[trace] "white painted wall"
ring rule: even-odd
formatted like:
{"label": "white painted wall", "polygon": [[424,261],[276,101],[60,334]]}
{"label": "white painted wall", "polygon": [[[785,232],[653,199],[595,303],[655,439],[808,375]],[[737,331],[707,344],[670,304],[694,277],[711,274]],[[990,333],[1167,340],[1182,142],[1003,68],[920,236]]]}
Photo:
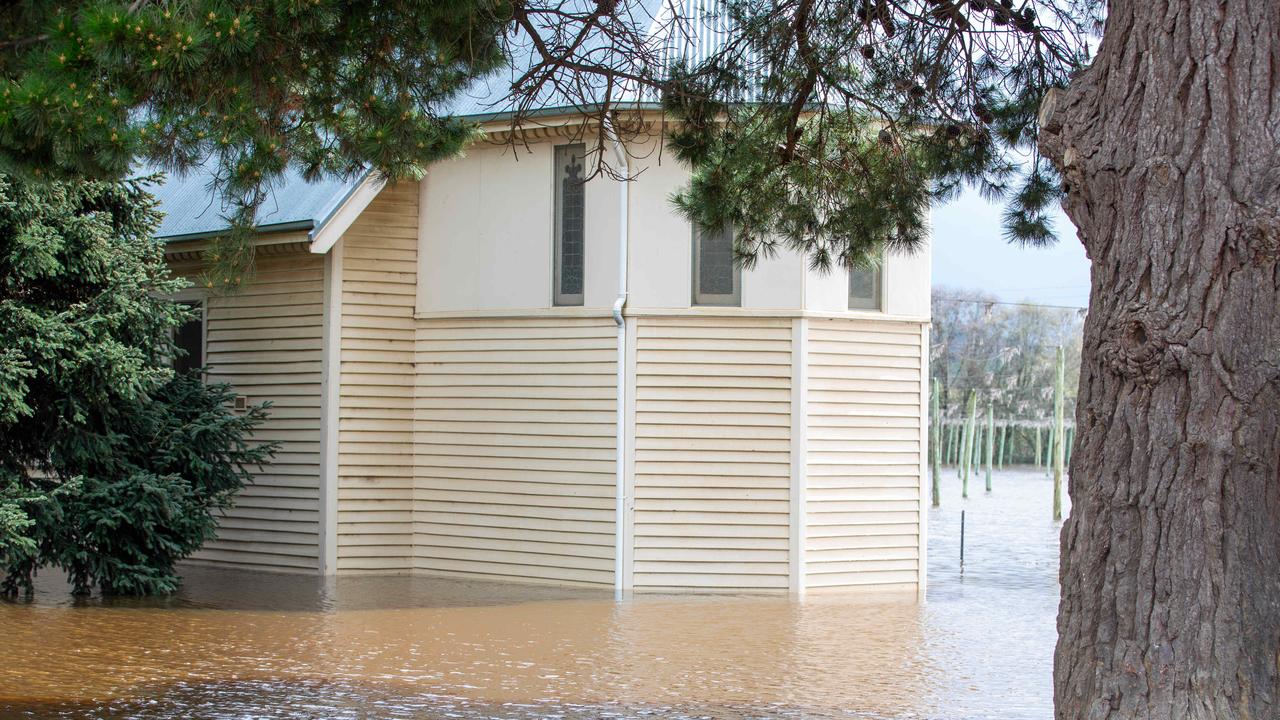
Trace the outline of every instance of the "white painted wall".
{"label": "white painted wall", "polygon": [[476,146],[464,157],[433,165],[420,187],[421,218],[417,310],[422,311],[530,307],[548,304],[551,292],[551,273],[541,271],[549,266],[551,235],[551,198],[547,192],[528,192],[529,187],[549,185],[550,163],[547,146],[534,146],[532,153],[519,153],[520,157],[505,156],[491,148]]}
{"label": "white painted wall", "polygon": [[[550,308],[552,304],[553,147],[569,140],[533,141],[526,146],[476,145],[464,157],[435,164],[421,185],[422,210],[417,309],[419,313]],[[655,141],[632,145],[632,169],[639,177],[631,183],[630,309],[678,309],[691,307],[692,232],[689,223],[673,209],[669,197],[686,182],[688,172],[669,152],[660,157]],[[804,257],[785,250],[742,273],[742,308],[842,312],[847,309],[847,274],[839,270],[824,274],[809,271]],[[614,180],[599,176],[587,183],[585,308],[608,308],[616,295],[617,188]],[[896,315],[927,317],[929,305],[929,254],[927,249],[915,256],[890,256],[885,259],[885,313]]]}
{"label": "white painted wall", "polygon": [[631,227],[629,268],[630,272],[628,305],[632,308],[686,308],[691,305],[692,233],[690,223],[673,210],[669,196],[680,187],[687,177],[687,171],[669,154],[659,162],[654,145],[632,147],[631,152],[642,157],[633,162],[633,172],[639,172],[630,192]]}
{"label": "white painted wall", "polygon": [[803,299],[806,263],[801,253],[785,250],[777,253],[774,257],[760,260],[754,268],[742,272],[742,298],[744,307],[763,309],[798,309],[803,307]]}
{"label": "white painted wall", "polygon": [[[931,245],[927,243],[918,253],[910,254],[888,252],[884,258],[882,282],[882,309],[885,314],[926,320],[930,314]],[[808,269],[805,284],[805,309],[820,312],[842,312],[848,310],[848,273],[841,268],[824,273]]]}
{"label": "white painted wall", "polygon": [[848,273],[842,269],[834,269],[829,272],[823,273],[806,268],[805,289],[805,310],[825,312],[839,312],[847,310],[848,300]]}
{"label": "white painted wall", "polygon": [[919,253],[912,255],[902,255],[890,254],[886,257],[884,269],[885,303],[885,310],[887,314],[925,319],[930,318],[931,274],[931,244],[926,244]]}

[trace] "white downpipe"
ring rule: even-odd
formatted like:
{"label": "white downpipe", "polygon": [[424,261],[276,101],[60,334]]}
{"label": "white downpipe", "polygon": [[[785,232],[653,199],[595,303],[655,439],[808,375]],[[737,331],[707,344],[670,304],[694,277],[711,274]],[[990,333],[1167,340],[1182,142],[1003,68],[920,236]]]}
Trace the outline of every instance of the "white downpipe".
{"label": "white downpipe", "polygon": [[627,539],[625,535],[628,499],[626,491],[626,391],[627,341],[626,320],[623,314],[628,295],[629,201],[629,169],[625,148],[616,133],[610,117],[605,115],[602,128],[612,145],[621,180],[619,184],[618,286],[618,294],[612,308],[613,317],[617,326],[616,388],[615,489],[615,590],[620,597],[624,589],[624,558]]}

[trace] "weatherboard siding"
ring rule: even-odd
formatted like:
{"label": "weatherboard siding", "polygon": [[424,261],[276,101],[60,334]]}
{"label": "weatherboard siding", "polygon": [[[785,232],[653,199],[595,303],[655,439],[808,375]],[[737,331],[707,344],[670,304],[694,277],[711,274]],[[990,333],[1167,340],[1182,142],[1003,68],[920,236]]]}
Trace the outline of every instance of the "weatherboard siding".
{"label": "weatherboard siding", "polygon": [[807,353],[807,420],[805,534],[805,585],[810,588],[871,585],[914,587],[923,567],[920,551],[920,535],[924,509],[921,502],[922,416],[921,394],[924,390],[920,323],[853,319],[809,319]]}
{"label": "weatherboard siding", "polygon": [[[253,481],[236,497],[235,506],[222,513],[216,538],[194,556],[193,560],[261,569],[316,572],[318,567],[321,362],[324,258],[307,254],[298,245],[284,255],[279,248],[259,247],[254,272],[246,286],[234,293],[206,298],[206,360],[209,382],[228,382],[251,403],[271,402],[268,418],[253,435],[256,440],[280,442],[280,448],[272,462],[255,471]],[[175,262],[176,273],[198,277],[199,265]]]}
{"label": "weatherboard siding", "polygon": [[418,325],[416,393],[417,468],[414,520],[414,568],[429,574],[461,574],[526,581],[612,584],[614,567],[615,325],[609,317],[568,317],[551,315],[539,318],[485,318],[421,319]]}
{"label": "weatherboard siding", "polygon": [[636,332],[634,522],[634,584],[636,588],[766,589],[785,590],[788,586],[791,456],[792,319],[687,316],[639,318]]}
{"label": "weatherboard siding", "polygon": [[341,252],[340,333],[340,387],[338,395],[337,564],[338,572],[409,572],[412,552],[413,450],[414,307],[416,290],[418,226],[418,184],[402,183],[386,187],[344,234],[334,252]]}

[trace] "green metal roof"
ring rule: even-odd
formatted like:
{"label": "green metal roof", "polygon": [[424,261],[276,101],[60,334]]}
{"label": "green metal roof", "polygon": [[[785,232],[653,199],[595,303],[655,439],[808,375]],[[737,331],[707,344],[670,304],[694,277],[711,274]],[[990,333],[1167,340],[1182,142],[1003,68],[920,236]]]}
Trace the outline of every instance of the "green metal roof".
{"label": "green metal roof", "polygon": [[[208,237],[228,230],[230,207],[212,188],[212,173],[204,168],[197,168],[185,174],[168,174],[162,183],[153,184],[148,189],[160,201],[160,208],[165,215],[157,232],[157,236],[171,242]],[[259,230],[266,232],[291,231],[308,231],[321,225],[359,183],[363,177],[349,179],[333,178],[312,182],[306,182],[296,170],[290,170],[269,188],[266,200],[259,209],[256,221]]]}

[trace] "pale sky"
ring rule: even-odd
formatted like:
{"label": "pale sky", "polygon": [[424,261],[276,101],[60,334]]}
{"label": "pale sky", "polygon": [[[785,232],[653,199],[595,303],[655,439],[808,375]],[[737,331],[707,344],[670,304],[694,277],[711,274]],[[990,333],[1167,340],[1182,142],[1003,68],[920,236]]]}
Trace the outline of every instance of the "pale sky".
{"label": "pale sky", "polygon": [[982,290],[1010,302],[1029,301],[1037,303],[1083,307],[1089,302],[1089,262],[1070,222],[1060,211],[1055,214],[1054,227],[1060,241],[1050,248],[1025,248],[1005,242],[1001,225],[1002,206],[988,202],[970,190],[955,201],[933,209],[932,279],[933,285]]}

